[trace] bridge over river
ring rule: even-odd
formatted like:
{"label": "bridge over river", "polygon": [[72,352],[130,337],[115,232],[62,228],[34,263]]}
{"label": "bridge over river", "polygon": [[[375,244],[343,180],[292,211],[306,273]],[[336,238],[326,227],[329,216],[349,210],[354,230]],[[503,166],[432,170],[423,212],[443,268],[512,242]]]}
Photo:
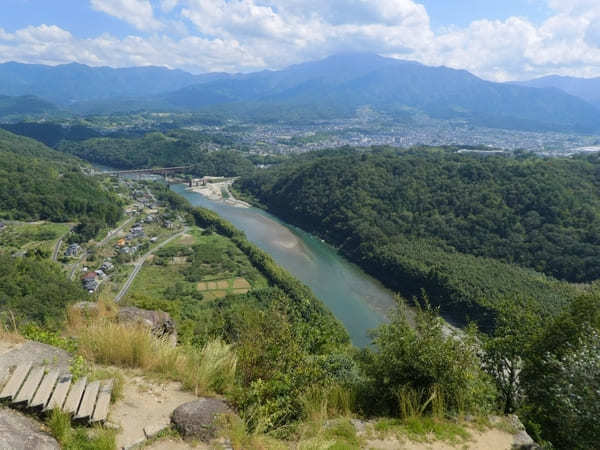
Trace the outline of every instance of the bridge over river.
{"label": "bridge over river", "polygon": [[136,169],[124,170],[102,171],[94,172],[94,174],[98,173],[97,174],[113,176],[139,175],[152,174],[165,176],[170,173],[183,172],[190,169],[194,167],[193,165],[187,165],[185,166],[168,167],[156,168],[150,168]]}

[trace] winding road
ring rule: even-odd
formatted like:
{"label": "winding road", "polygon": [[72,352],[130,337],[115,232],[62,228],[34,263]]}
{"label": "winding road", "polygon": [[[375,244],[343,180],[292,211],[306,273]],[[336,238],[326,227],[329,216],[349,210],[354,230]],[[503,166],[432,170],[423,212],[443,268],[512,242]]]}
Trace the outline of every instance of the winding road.
{"label": "winding road", "polygon": [[127,292],[146,261],[153,253],[189,231],[189,227],[185,227],[183,230],[173,235],[155,247],[151,249],[138,260],[135,265],[134,269],[121,289],[117,295],[114,299],[115,303],[119,303]]}

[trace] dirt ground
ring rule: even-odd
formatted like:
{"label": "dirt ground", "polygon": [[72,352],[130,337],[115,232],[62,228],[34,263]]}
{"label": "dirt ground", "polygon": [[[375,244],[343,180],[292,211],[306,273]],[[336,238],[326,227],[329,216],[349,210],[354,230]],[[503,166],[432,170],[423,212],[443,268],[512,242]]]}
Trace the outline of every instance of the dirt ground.
{"label": "dirt ground", "polygon": [[449,443],[437,441],[428,443],[415,442],[407,440],[402,442],[394,438],[389,438],[377,440],[368,440],[366,444],[365,448],[376,450],[456,450],[460,449],[477,450],[511,450],[514,436],[507,432],[496,429],[490,429],[482,431],[471,430],[472,438],[469,442],[452,445]]}
{"label": "dirt ground", "polygon": [[[145,428],[147,432],[158,431],[169,426],[171,413],[181,404],[198,399],[191,393],[182,391],[179,383],[170,382],[162,383],[149,381],[138,375],[126,376],[126,381],[123,390],[123,397],[110,407],[109,421],[121,427],[120,431],[117,436],[117,448],[127,447],[140,442],[146,439]],[[161,447],[177,449],[177,447]]]}

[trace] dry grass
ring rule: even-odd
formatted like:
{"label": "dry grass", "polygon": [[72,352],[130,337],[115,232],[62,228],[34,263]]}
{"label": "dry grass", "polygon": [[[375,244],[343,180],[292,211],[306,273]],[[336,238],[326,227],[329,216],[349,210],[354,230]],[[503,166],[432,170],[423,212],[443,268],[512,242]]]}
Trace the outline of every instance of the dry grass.
{"label": "dry grass", "polygon": [[231,347],[218,340],[211,342],[201,349],[189,347],[173,347],[165,339],[157,338],[146,327],[121,324],[105,319],[86,323],[75,331],[79,339],[79,350],[83,357],[99,364],[128,368],[138,368],[161,377],[181,382],[186,389],[193,391],[197,395],[207,395],[215,392],[220,393],[229,391],[234,383],[237,359]]}
{"label": "dry grass", "polygon": [[19,332],[16,324],[16,320],[12,312],[10,310],[4,314],[4,317],[0,317],[0,340],[5,342],[17,344],[25,341],[25,339]]}
{"label": "dry grass", "polygon": [[245,279],[243,278],[236,278],[233,282],[233,288],[236,289],[250,289],[251,287],[250,283]]}
{"label": "dry grass", "polygon": [[100,300],[87,308],[81,308],[70,306],[67,311],[67,324],[70,331],[76,334],[77,330],[82,329],[93,321],[102,320],[113,320],[117,315],[119,308],[112,300]]}

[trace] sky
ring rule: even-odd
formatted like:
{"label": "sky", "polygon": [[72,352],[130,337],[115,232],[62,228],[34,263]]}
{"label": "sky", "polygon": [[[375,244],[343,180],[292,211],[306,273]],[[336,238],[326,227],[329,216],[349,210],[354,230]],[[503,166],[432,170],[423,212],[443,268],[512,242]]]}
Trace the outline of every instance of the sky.
{"label": "sky", "polygon": [[219,71],[238,72],[280,68],[342,52],[371,52],[386,56],[467,70],[483,78],[497,81],[522,80],[553,74],[587,77],[600,76],[600,0],[1,0],[0,27],[0,62],[12,61],[53,65],[74,62],[96,66],[124,67],[146,65],[164,66],[199,73]]}

